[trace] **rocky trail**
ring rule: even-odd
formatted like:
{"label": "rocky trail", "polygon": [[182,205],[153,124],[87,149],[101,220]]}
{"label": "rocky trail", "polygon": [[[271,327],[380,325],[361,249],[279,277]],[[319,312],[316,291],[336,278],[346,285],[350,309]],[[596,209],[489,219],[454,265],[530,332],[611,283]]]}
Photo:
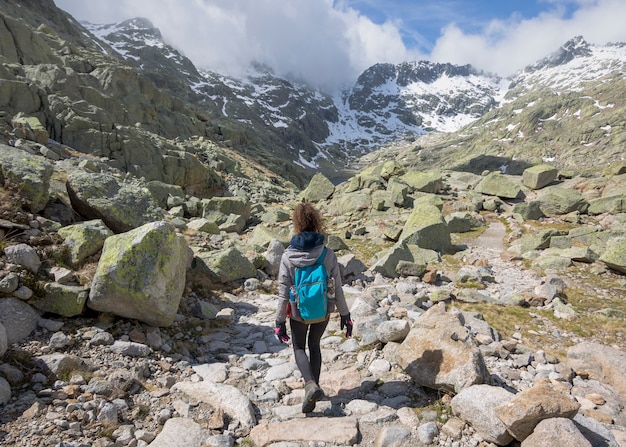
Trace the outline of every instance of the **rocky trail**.
{"label": "rocky trail", "polygon": [[[419,386],[397,363],[396,343],[363,345],[360,341],[372,338],[371,315],[384,314],[392,317],[413,312],[423,313],[432,304],[427,301],[421,310],[410,305],[405,296],[429,296],[432,290],[446,288],[451,283],[427,284],[415,278],[391,279],[365,272],[359,280],[345,286],[355,322],[355,338],[345,339],[339,330],[338,317],[333,318],[322,341],[324,362],[321,383],[325,397],[308,416],[301,412],[303,388],[289,345],[280,344],[273,335],[275,297],[266,290],[272,281],[248,280],[237,293],[225,294],[230,302],[213,303],[220,308],[212,324],[181,315],[170,329],[153,328],[134,321],[112,318],[43,320],[28,341],[6,352],[3,373],[25,383],[20,391],[3,409],[0,428],[1,445],[12,446],[219,446],[248,445],[293,447],[314,445],[405,446],[503,446],[485,440],[485,436],[450,411],[452,395]],[[472,330],[479,341],[493,383],[511,390],[525,390],[544,380],[567,384],[566,368],[545,353],[524,348],[521,334],[517,339],[500,340],[486,322],[473,321]],[[506,296],[512,289],[529,290],[542,283],[535,273],[502,256],[504,227],[494,222],[462,252],[466,263],[488,266],[493,277],[483,292],[495,297]],[[592,425],[605,445],[618,446],[615,434],[623,440],[626,433],[616,430],[612,433],[587,418],[577,424]],[[616,396],[604,399],[613,419],[626,420]],[[70,364],[71,375],[50,381],[45,369],[59,370]],[[376,296],[379,308],[366,312],[358,305],[366,297]],[[16,365],[34,359],[32,376],[26,378]]]}

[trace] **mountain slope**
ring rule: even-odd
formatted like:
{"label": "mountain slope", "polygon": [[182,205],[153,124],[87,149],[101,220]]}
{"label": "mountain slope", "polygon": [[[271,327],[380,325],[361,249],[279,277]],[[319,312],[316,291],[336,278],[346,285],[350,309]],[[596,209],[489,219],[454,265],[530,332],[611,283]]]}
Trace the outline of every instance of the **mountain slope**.
{"label": "mountain slope", "polygon": [[[425,136],[414,143],[395,144],[379,156],[386,158],[397,157],[418,168],[437,166],[480,173],[485,169],[507,169],[511,173],[518,173],[530,164],[550,162],[562,169],[580,172],[595,173],[613,163],[625,160],[626,147],[626,44],[613,44],[600,47],[588,44],[579,36],[568,42],[556,52],[533,65],[526,67],[510,79],[510,84],[501,104],[467,126],[454,133]],[[373,155],[365,158],[365,162],[371,162]]]}

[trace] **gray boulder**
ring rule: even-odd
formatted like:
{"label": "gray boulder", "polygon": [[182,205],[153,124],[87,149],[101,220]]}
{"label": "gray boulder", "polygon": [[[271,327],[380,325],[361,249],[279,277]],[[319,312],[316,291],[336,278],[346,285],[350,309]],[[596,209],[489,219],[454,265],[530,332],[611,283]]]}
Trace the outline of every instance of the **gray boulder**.
{"label": "gray boulder", "polygon": [[177,383],[173,388],[173,390],[179,391],[197,400],[210,404],[212,407],[221,409],[227,415],[235,421],[239,423],[241,434],[247,435],[256,424],[256,418],[253,406],[248,397],[242,393],[239,389],[231,385],[224,384],[207,381],[203,381],[198,383],[182,382]]}
{"label": "gray boulder", "polygon": [[89,288],[82,286],[78,286],[66,285],[54,282],[48,283],[44,286],[45,295],[42,299],[32,300],[32,305],[44,313],[51,313],[66,317],[70,317],[77,316],[83,313],[86,302],[89,296]]}
{"label": "gray boulder", "polygon": [[201,201],[202,217],[216,224],[221,230],[231,232],[239,232],[243,230],[251,214],[251,203],[246,197],[214,197],[210,199],[204,199]]}
{"label": "gray boulder", "polygon": [[440,210],[436,206],[421,202],[416,204],[413,211],[407,220],[400,236],[400,240],[408,244],[416,245],[422,248],[434,250],[445,253],[451,251],[452,246],[451,241],[450,231],[444,219]]}
{"label": "gray boulder", "polygon": [[20,138],[25,138],[29,140],[34,141],[44,146],[48,142],[49,136],[48,132],[37,117],[24,115],[24,114],[20,112],[11,119],[11,125],[16,132],[16,136]]}
{"label": "gray boulder", "polygon": [[81,171],[74,171],[68,175],[66,185],[67,191],[73,207],[77,212],[88,219],[101,219],[107,227],[116,233],[122,233],[141,226],[147,223],[164,219],[164,215],[153,196],[147,189],[120,182],[112,175],[99,173],[89,173]]}
{"label": "gray boulder", "polygon": [[106,239],[114,234],[105,224],[101,219],[97,219],[63,227],[58,230],[58,234],[64,238],[64,245],[69,248],[70,262],[73,267],[79,267],[85,259],[99,252],[102,248]]}
{"label": "gray boulder", "polygon": [[565,418],[572,419],[576,414],[580,406],[576,399],[563,390],[546,381],[538,381],[531,388],[521,391],[508,400],[495,407],[495,414],[505,425],[512,436],[519,441],[524,441],[541,421],[550,418]]}
{"label": "gray boulder", "polygon": [[588,214],[592,215],[596,215],[606,213],[613,214],[617,214],[626,212],[626,195],[620,195],[616,196],[606,197],[590,200],[589,203]]}
{"label": "gray boulder", "polygon": [[8,348],[8,339],[7,335],[6,330],[3,324],[0,321],[0,358],[4,355]]}
{"label": "gray boulder", "polygon": [[535,428],[532,434],[521,443],[521,447],[546,447],[557,446],[580,447],[592,447],[592,445],[580,431],[571,419],[563,418],[551,418],[540,421]]}
{"label": "gray boulder", "polygon": [[525,169],[522,175],[522,184],[533,190],[541,189],[556,180],[558,173],[557,169],[550,165],[542,164]]}
{"label": "gray boulder", "polygon": [[0,405],[3,405],[9,402],[11,398],[11,388],[9,383],[2,377],[0,377]]}
{"label": "gray boulder", "polygon": [[508,400],[515,395],[503,388],[482,384],[479,385],[474,385],[464,389],[452,398],[451,404],[454,414],[466,421],[478,432],[481,438],[488,442],[494,443],[498,445],[506,445],[513,441],[513,437],[508,432],[503,422],[498,419],[495,412],[495,407]]}
{"label": "gray boulder", "polygon": [[164,208],[167,206],[169,196],[170,197],[177,197],[184,198],[185,194],[183,189],[181,186],[168,184],[157,180],[154,180],[146,183],[146,187],[152,194],[154,196],[161,207]]}
{"label": "gray boulder", "polygon": [[28,208],[31,212],[36,213],[44,209],[50,198],[50,181],[53,171],[53,167],[44,157],[30,154],[26,151],[2,144],[0,144],[0,183],[19,191],[21,196],[26,200]]}
{"label": "gray boulder", "polygon": [[400,180],[409,186],[412,191],[424,192],[425,193],[438,194],[443,189],[444,185],[441,172],[435,171],[409,171],[400,177]]}
{"label": "gray boulder", "polygon": [[333,195],[335,188],[333,183],[321,173],[316,173],[310,181],[306,189],[301,193],[301,197],[304,201],[311,202],[317,202],[328,199]]}
{"label": "gray boulder", "polygon": [[413,262],[413,256],[406,243],[400,242],[396,244],[379,259],[376,262],[372,268],[372,271],[383,275],[390,278],[394,278],[398,276],[396,272],[397,265],[401,261],[406,261]]}
{"label": "gray boulder", "polygon": [[277,240],[272,240],[269,245],[265,253],[265,258],[267,259],[268,263],[267,271],[272,277],[276,278],[278,274],[281,260],[283,254],[285,250],[283,243]]}
{"label": "gray boulder", "polygon": [[604,251],[600,257],[600,261],[604,262],[608,266],[613,269],[626,274],[626,236],[610,240],[605,251]]}
{"label": "gray boulder", "polygon": [[534,200],[533,201],[525,202],[518,203],[514,205],[512,210],[513,214],[521,217],[523,221],[532,220],[537,220],[545,216],[541,210],[541,202]]}
{"label": "gray boulder", "polygon": [[476,191],[487,195],[496,196],[503,199],[515,199],[520,196],[521,190],[520,186],[511,181],[508,177],[498,172],[492,172],[487,175],[480,181],[476,187]]}
{"label": "gray boulder", "polygon": [[540,203],[540,210],[546,215],[564,215],[573,212],[586,213],[589,205],[581,193],[575,190],[554,186],[543,189],[544,192],[537,199]]}
{"label": "gray boulder", "polygon": [[105,242],[100,260],[93,281],[87,305],[92,309],[142,321],[155,326],[170,326],[175,318],[185,285],[186,271],[190,261],[190,251],[184,238],[167,222],[161,221],[148,224],[126,233],[110,237]]}
{"label": "gray boulder", "polygon": [[458,315],[446,312],[445,303],[439,303],[431,308],[417,319],[408,335],[398,348],[397,352],[399,365],[419,384],[433,389],[450,391],[458,393],[463,389],[473,385],[481,384],[489,379],[489,374],[477,344],[468,330],[463,325]]}
{"label": "gray boulder", "polygon": [[626,371],[626,352],[615,348],[597,343],[583,342],[568,348],[566,364],[570,367],[579,375],[611,385],[621,394],[626,396],[626,377],[623,372]]}
{"label": "gray boulder", "polygon": [[198,275],[205,278],[214,283],[227,283],[241,279],[256,278],[256,269],[253,263],[246,257],[242,254],[240,250],[234,247],[230,247],[225,249],[211,252],[203,252],[197,253],[194,262],[194,275]]}
{"label": "gray boulder", "polygon": [[220,229],[216,223],[208,219],[204,218],[196,218],[190,220],[187,224],[187,228],[201,232],[209,234],[220,234]]}
{"label": "gray boulder", "polygon": [[38,271],[41,265],[41,261],[35,249],[29,245],[21,243],[21,244],[12,245],[5,248],[4,251],[8,262],[21,266],[34,273]]}
{"label": "gray boulder", "polygon": [[376,329],[377,339],[383,343],[396,342],[402,342],[408,334],[410,330],[410,326],[407,320],[389,320],[381,323]]}
{"label": "gray boulder", "polygon": [[345,255],[338,258],[338,262],[342,278],[347,279],[357,276],[364,272],[367,268],[363,262],[358,259],[355,255],[350,253]]}
{"label": "gray boulder", "polygon": [[0,322],[4,327],[6,331],[8,345],[18,342],[29,336],[35,329],[41,317],[33,307],[17,298],[4,298],[0,300]]}

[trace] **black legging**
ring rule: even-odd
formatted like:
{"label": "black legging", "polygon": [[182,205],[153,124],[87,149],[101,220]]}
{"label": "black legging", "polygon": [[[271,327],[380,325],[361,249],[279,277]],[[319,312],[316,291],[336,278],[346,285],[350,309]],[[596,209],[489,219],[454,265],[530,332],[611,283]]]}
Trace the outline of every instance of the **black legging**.
{"label": "black legging", "polygon": [[[321,370],[322,357],[320,344],[321,338],[328,324],[328,319],[322,322],[309,325],[290,318],[290,324],[292,335],[293,346],[296,363],[305,381],[308,382],[312,380],[319,385],[319,378]],[[307,342],[307,331],[308,333],[308,345],[310,360],[307,356],[305,349]]]}

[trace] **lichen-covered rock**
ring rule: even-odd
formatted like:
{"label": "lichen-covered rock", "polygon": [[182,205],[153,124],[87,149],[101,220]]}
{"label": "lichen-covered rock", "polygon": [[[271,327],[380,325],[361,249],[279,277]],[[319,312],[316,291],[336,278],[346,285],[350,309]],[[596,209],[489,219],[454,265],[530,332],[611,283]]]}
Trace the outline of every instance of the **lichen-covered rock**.
{"label": "lichen-covered rock", "polygon": [[607,243],[607,247],[600,257],[600,261],[604,262],[609,267],[626,274],[626,234],[622,237],[614,238]]}
{"label": "lichen-covered rock", "polygon": [[440,210],[435,206],[423,203],[416,204],[413,211],[405,223],[400,239],[408,244],[416,245],[423,248],[430,249],[445,253],[451,251],[452,246],[451,241],[450,231],[444,219]]}
{"label": "lichen-covered rock", "polygon": [[89,173],[77,170],[70,173],[66,183],[67,191],[73,207],[80,214],[88,219],[101,219],[114,233],[122,233],[141,226],[147,223],[162,220],[164,215],[154,197],[147,189],[120,182],[112,175],[100,173]]}
{"label": "lichen-covered rock", "polygon": [[523,202],[515,204],[512,211],[514,215],[519,215],[524,221],[531,220],[537,220],[544,216],[543,212],[541,210],[541,202],[534,200],[527,202]]}
{"label": "lichen-covered rock", "polygon": [[147,224],[129,232],[109,237],[105,242],[100,260],[94,277],[87,305],[92,309],[142,321],[155,326],[170,326],[175,318],[185,285],[186,273],[190,258],[190,251],[184,238],[167,222],[161,221]]}
{"label": "lichen-covered rock", "polygon": [[44,285],[45,295],[43,298],[33,301],[32,305],[44,313],[51,313],[66,317],[73,317],[82,314],[85,308],[85,304],[89,296],[89,288],[82,286],[75,286],[67,285],[51,282]]}
{"label": "lichen-covered rock", "polygon": [[441,172],[435,171],[409,171],[400,177],[401,181],[407,184],[412,190],[426,193],[437,194],[442,190],[444,185]]}
{"label": "lichen-covered rock", "polygon": [[37,117],[29,116],[19,113],[11,120],[11,125],[16,131],[17,136],[31,140],[43,145],[47,143],[49,138],[48,132]]}
{"label": "lichen-covered rock", "polygon": [[484,177],[478,184],[476,187],[476,191],[487,195],[496,196],[503,199],[516,199],[521,194],[521,190],[520,186],[511,181],[508,177],[498,172],[492,172]]}
{"label": "lichen-covered rock", "polygon": [[33,155],[23,150],[0,144],[0,184],[3,184],[5,188],[9,188],[19,192],[19,193],[26,201],[26,203],[31,212],[36,213],[44,209],[50,198],[50,181],[53,170],[52,164],[43,157],[38,155]]}
{"label": "lichen-covered rock", "polygon": [[557,178],[558,170],[550,165],[543,164],[527,168],[522,175],[522,184],[533,190],[540,189],[550,184]]}
{"label": "lichen-covered rock", "polygon": [[101,219],[97,219],[63,227],[58,230],[58,234],[64,238],[64,245],[68,247],[71,266],[78,267],[87,258],[99,252],[102,248],[106,239],[114,234],[104,223]]}
{"label": "lichen-covered rock", "polygon": [[591,200],[589,202],[588,214],[593,215],[601,214],[606,213],[613,214],[617,214],[626,212],[626,195],[619,195],[613,196],[600,198]]}
{"label": "lichen-covered rock", "polygon": [[301,194],[302,199],[308,202],[317,202],[321,200],[329,199],[335,191],[335,187],[331,181],[321,173],[316,173],[310,181],[306,189]]}
{"label": "lichen-covered rock", "polygon": [[256,277],[256,269],[253,263],[240,252],[237,248],[233,247],[213,252],[203,252],[196,254],[196,258],[194,264],[194,270],[201,274],[204,273],[210,281],[222,283],[226,283],[241,279]]}
{"label": "lichen-covered rock", "polygon": [[555,186],[551,186],[544,189],[542,194],[537,199],[540,203],[540,210],[546,215],[564,215],[576,211],[582,213],[586,213],[589,205],[581,193],[575,190]]}

